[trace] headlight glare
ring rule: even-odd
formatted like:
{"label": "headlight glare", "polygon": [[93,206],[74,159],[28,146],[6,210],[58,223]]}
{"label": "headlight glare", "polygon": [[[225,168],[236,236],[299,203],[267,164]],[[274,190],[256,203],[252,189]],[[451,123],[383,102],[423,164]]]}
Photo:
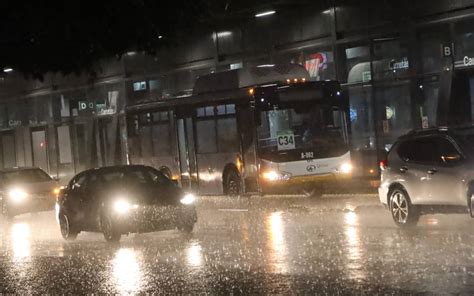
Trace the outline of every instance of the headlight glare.
{"label": "headlight glare", "polygon": [[275,181],[279,179],[279,177],[280,177],[278,173],[274,171],[267,171],[269,172],[264,172],[263,175],[264,179],[271,181]]}
{"label": "headlight glare", "polygon": [[186,194],[180,201],[182,204],[187,205],[193,204],[195,201],[195,196],[192,194]]}
{"label": "headlight glare", "polygon": [[353,167],[351,163],[343,163],[340,167],[340,172],[346,174],[351,173],[353,169]]}
{"label": "headlight glare", "polygon": [[274,181],[283,180],[285,181],[290,179],[291,175],[292,174],[280,172],[274,171],[267,171],[263,173],[262,172],[262,176],[265,180],[273,182]]}
{"label": "headlight glare", "polygon": [[28,194],[24,191],[20,189],[14,189],[10,191],[9,190],[9,195],[10,199],[16,202],[20,202],[27,198]]}
{"label": "headlight glare", "polygon": [[120,199],[116,201],[115,202],[113,205],[114,211],[117,213],[122,214],[126,213],[130,210],[132,206],[131,205],[127,200]]}

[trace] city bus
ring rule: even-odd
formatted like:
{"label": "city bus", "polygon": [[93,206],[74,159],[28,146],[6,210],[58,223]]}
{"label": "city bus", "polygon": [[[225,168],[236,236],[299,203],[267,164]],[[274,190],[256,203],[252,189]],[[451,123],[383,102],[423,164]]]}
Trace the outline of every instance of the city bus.
{"label": "city bus", "polygon": [[130,163],[152,165],[179,182],[181,186],[204,195],[223,195],[238,196],[242,194],[291,193],[320,194],[323,186],[336,183],[351,177],[352,166],[348,141],[348,129],[347,122],[348,100],[343,96],[339,83],[335,81],[311,81],[308,72],[301,65],[265,65],[208,74],[197,78],[191,95],[127,106],[128,156]]}

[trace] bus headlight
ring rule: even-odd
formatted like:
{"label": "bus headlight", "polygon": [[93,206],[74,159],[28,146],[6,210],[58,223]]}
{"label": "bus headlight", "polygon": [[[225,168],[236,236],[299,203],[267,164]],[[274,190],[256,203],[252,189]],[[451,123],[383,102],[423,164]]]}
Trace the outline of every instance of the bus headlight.
{"label": "bus headlight", "polygon": [[352,172],[353,168],[352,164],[350,163],[344,163],[340,166],[339,171],[342,173],[347,174]]}
{"label": "bus headlight", "polygon": [[269,171],[262,173],[262,176],[265,180],[273,182],[275,181],[282,180],[289,180],[291,176],[287,173],[284,173],[275,171],[271,170],[273,171]]}
{"label": "bus headlight", "polygon": [[27,198],[28,196],[28,194],[24,191],[20,189],[14,189],[10,191],[9,192],[8,194],[10,199],[15,202],[21,202]]}
{"label": "bus headlight", "polygon": [[195,201],[195,196],[192,194],[186,194],[180,201],[182,204],[187,205],[193,204]]}

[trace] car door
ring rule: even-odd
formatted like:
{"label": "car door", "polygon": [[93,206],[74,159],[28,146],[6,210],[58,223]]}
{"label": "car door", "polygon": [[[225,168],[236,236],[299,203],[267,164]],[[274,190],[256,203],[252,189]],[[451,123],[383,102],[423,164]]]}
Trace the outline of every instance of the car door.
{"label": "car door", "polygon": [[75,221],[82,223],[84,217],[83,210],[83,206],[84,186],[88,175],[84,172],[79,174],[71,180],[69,184],[67,189],[64,194],[64,202],[63,206],[68,213],[73,217]]}
{"label": "car door", "polygon": [[84,217],[83,222],[86,229],[93,231],[97,230],[99,226],[98,217],[99,217],[98,212],[100,210],[100,206],[99,189],[100,191],[98,172],[94,171],[90,171],[85,182],[82,187],[82,208],[84,212]]}
{"label": "car door", "polygon": [[428,196],[430,204],[449,205],[457,205],[466,206],[466,200],[465,193],[462,192],[463,188],[463,184],[459,172],[459,167],[462,163],[462,154],[451,139],[445,136],[438,136],[434,138],[436,150],[435,162],[427,172]]}
{"label": "car door", "polygon": [[422,203],[420,204],[426,203],[426,192],[427,186],[426,173],[434,159],[434,154],[432,144],[432,139],[425,137],[418,138],[410,139],[400,143],[397,152],[402,161],[399,161],[394,163],[389,160],[389,164],[395,171],[398,175],[398,180],[407,190],[412,202],[416,204]]}

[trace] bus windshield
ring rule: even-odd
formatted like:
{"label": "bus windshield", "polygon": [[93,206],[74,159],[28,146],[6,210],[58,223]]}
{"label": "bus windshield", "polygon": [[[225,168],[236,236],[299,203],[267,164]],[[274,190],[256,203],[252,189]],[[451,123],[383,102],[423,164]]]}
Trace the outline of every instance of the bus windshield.
{"label": "bus windshield", "polygon": [[292,108],[282,109],[274,108],[274,110],[262,111],[260,115],[261,122],[257,130],[259,152],[261,157],[273,161],[287,161],[305,159],[325,158],[341,156],[348,151],[348,146],[344,138],[343,125],[344,112],[336,110],[329,106],[320,105],[316,105],[308,108]]}

